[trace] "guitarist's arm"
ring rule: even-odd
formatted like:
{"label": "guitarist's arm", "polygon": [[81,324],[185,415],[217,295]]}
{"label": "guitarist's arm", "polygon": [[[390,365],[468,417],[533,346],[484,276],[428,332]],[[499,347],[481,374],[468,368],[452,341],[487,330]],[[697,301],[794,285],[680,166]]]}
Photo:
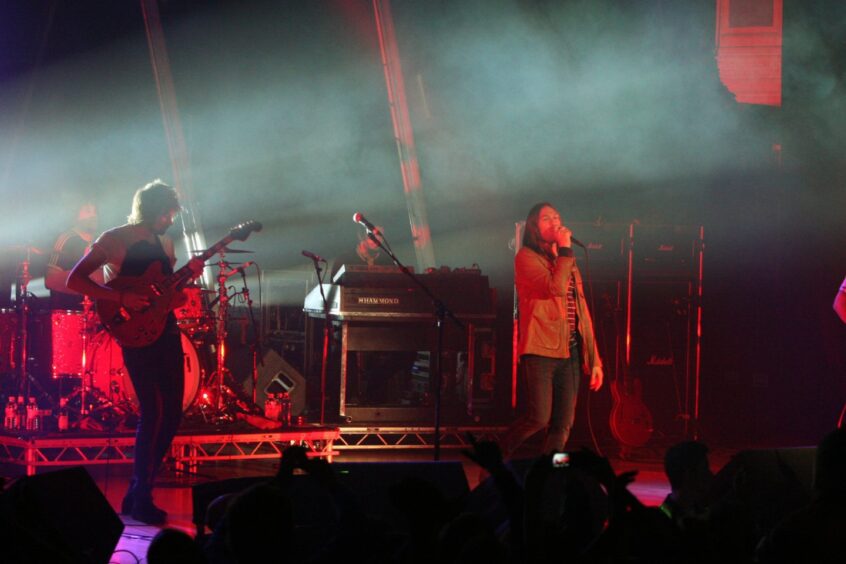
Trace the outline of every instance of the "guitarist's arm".
{"label": "guitarist's arm", "polygon": [[89,277],[106,263],[107,259],[106,253],[95,244],[91,249],[71,270],[67,280],[67,287],[71,290],[98,300],[106,300],[118,302],[122,306],[135,310],[141,309],[149,304],[148,297],[129,290],[119,291],[97,283]]}

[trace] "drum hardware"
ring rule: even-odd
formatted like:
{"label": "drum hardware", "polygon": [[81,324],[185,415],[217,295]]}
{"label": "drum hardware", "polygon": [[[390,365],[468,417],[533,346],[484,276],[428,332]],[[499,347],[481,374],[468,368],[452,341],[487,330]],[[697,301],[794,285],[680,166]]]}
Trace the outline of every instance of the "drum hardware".
{"label": "drum hardware", "polygon": [[218,293],[214,290],[208,290],[199,286],[188,286],[183,291],[187,297],[184,304],[173,311],[177,320],[177,324],[181,330],[187,333],[195,344],[201,343],[212,330],[212,320],[209,314],[209,307],[207,303],[207,295]]}
{"label": "drum hardware", "polygon": [[263,365],[263,355],[260,331],[253,312],[253,303],[249,291],[244,270],[245,266],[251,263],[247,262],[236,270],[241,274],[243,285],[240,293],[247,306],[248,315],[253,329],[253,340],[250,345],[251,361],[251,401],[253,406],[257,406],[258,364]]}
{"label": "drum hardware", "polygon": [[18,346],[17,350],[18,356],[18,392],[26,397],[30,397],[30,382],[35,380],[29,372],[28,353],[28,323],[30,312],[28,285],[32,278],[29,269],[32,254],[44,254],[39,249],[29,246],[23,246],[19,248],[24,254],[17,273],[15,292],[18,323]]}
{"label": "drum hardware", "polygon": [[[226,346],[229,300],[228,289],[226,285],[229,270],[231,265],[225,260],[226,248],[220,251],[220,259],[217,264],[218,268],[217,282],[218,282],[216,302],[217,302],[217,314],[215,320],[215,370],[209,377],[209,390],[215,394],[212,406],[215,419],[219,422],[235,420],[233,415],[225,410],[226,404],[224,396],[229,396],[233,393],[226,387],[225,378],[229,372],[225,365],[226,359]],[[203,399],[212,399],[204,397]]]}
{"label": "drum hardware", "polygon": [[[138,414],[137,396],[124,362],[122,348],[106,331],[101,331],[93,338],[90,350],[90,366],[91,390],[109,404],[118,407],[127,412]],[[183,411],[188,409],[194,402],[203,375],[198,353],[191,340],[185,332],[181,332],[181,341],[183,352],[184,365]]]}
{"label": "drum hardware", "polygon": [[248,404],[226,385],[227,378],[231,379],[231,374],[226,365],[227,352],[226,341],[228,335],[227,326],[229,319],[229,303],[235,296],[242,295],[248,300],[248,292],[245,279],[243,289],[230,295],[230,289],[227,285],[227,280],[239,271],[243,276],[244,268],[253,263],[249,262],[232,269],[233,265],[225,260],[225,255],[230,249],[221,249],[220,260],[214,265],[218,267],[217,282],[217,296],[209,306],[217,305],[217,311],[214,320],[214,338],[213,345],[215,356],[215,369],[209,376],[199,395],[197,407],[204,420],[218,423],[235,421],[234,409],[249,413],[257,410]]}
{"label": "drum hardware", "polygon": [[[81,386],[81,416],[87,415],[86,404],[86,388],[91,389],[93,385],[90,372],[88,369],[88,358],[87,354],[88,340],[88,333],[93,315],[92,302],[87,295],[83,297],[83,308],[81,334],[82,340],[81,371],[80,375],[82,379]],[[88,382],[85,381],[88,377]]]}
{"label": "drum hardware", "polygon": [[4,308],[0,310],[0,373],[5,373],[12,374],[17,372],[17,348],[18,326],[18,315],[16,309]]}

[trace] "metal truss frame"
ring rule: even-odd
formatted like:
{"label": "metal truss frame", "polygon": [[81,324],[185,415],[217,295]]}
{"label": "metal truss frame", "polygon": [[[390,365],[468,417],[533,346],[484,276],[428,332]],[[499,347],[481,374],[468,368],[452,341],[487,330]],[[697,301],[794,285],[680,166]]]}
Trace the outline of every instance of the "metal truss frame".
{"label": "metal truss frame", "polygon": [[[335,427],[297,428],[275,432],[230,434],[189,434],[175,436],[171,449],[171,455],[178,470],[194,470],[202,462],[228,460],[263,459],[278,459],[286,446],[298,444],[308,447],[311,456],[323,457],[330,461],[337,451],[333,450],[333,443],[339,436],[339,429]],[[135,438],[131,436],[20,437],[0,435],[0,462],[26,467],[26,475],[34,475],[38,468],[78,465],[99,465],[129,463],[133,461]]]}
{"label": "metal truss frame", "polygon": [[[337,451],[356,450],[431,449],[434,445],[434,427],[397,426],[395,427],[341,427],[339,437],[333,446]],[[494,440],[505,431],[507,427],[475,427],[468,426],[464,427],[441,427],[440,448],[470,448],[471,444],[468,438],[468,433],[472,433],[475,438],[481,440]]]}
{"label": "metal truss frame", "polygon": [[[275,432],[224,434],[203,433],[178,435],[173,442],[170,453],[177,470],[193,472],[202,462],[256,459],[278,459],[287,446],[302,445],[308,448],[310,456],[325,458],[330,462],[343,451],[384,450],[421,450],[434,448],[434,428],[418,426],[393,426],[389,427],[334,427],[296,428]],[[111,436],[47,436],[19,437],[0,434],[0,462],[25,467],[27,475],[33,475],[41,468],[78,465],[126,464],[133,461],[135,439],[133,435]],[[461,426],[441,428],[440,447],[446,449],[471,448],[468,433],[480,440],[494,440],[505,431],[506,427],[484,427]]]}

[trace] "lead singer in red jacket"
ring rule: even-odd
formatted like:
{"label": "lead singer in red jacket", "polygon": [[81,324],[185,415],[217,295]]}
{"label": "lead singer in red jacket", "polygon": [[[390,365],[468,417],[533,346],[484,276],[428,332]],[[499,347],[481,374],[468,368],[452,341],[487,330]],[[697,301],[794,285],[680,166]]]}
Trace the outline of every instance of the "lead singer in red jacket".
{"label": "lead singer in red jacket", "polygon": [[544,202],[535,205],[530,211],[526,221],[522,247],[515,257],[515,279],[519,308],[519,339],[517,352],[527,391],[527,409],[510,427],[502,442],[504,456],[510,457],[524,441],[539,431],[546,430],[543,453],[563,450],[573,425],[580,378],[583,371],[590,374],[590,389],[596,391],[601,388],[603,380],[602,364],[594,337],[593,326],[584,295],[582,281],[571,246],[571,231],[561,223],[560,214],[552,205]]}

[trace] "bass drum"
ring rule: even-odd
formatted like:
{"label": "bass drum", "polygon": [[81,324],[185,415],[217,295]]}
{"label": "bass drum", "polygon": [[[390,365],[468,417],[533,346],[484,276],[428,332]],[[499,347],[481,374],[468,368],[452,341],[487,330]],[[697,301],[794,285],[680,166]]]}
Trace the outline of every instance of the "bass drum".
{"label": "bass drum", "polygon": [[[93,380],[93,386],[105,394],[113,401],[131,401],[137,408],[138,404],[137,397],[128,372],[125,366],[121,347],[107,332],[102,331],[93,338],[90,357]],[[185,378],[183,400],[183,412],[191,406],[199,388],[201,372],[197,351],[193,344],[185,334],[181,332],[181,337],[184,361],[184,372]]]}
{"label": "bass drum", "polygon": [[18,333],[18,313],[13,309],[6,309],[4,308],[0,310],[0,374],[11,373],[15,371],[17,364],[17,351],[15,346]]}

